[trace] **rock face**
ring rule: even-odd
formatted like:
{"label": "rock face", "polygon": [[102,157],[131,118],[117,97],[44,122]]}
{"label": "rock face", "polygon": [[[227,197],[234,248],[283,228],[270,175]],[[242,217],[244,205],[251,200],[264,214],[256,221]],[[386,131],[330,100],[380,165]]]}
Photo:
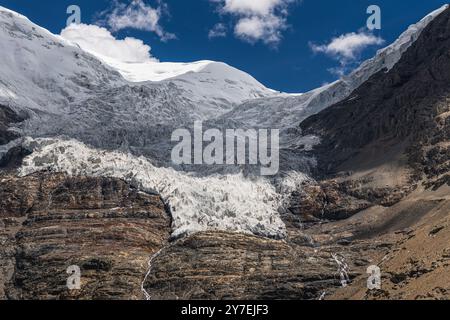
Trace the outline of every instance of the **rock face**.
{"label": "rock face", "polygon": [[[0,298],[20,299],[144,299],[140,285],[149,270],[144,287],[152,299],[316,299],[320,297],[331,298],[410,298],[416,291],[418,298],[448,297],[448,288],[439,284],[448,269],[448,194],[446,190],[425,195],[426,200],[409,200],[388,208],[370,209],[345,220],[324,224],[314,224],[301,230],[296,225],[288,224],[289,238],[284,242],[247,235],[218,232],[200,233],[169,243],[170,221],[159,196],[139,193],[121,180],[65,177],[61,175],[42,174],[19,179],[12,176],[2,176],[1,192]],[[386,276],[386,291],[368,292],[365,288],[365,268],[380,261]],[[82,286],[80,291],[69,291],[66,286],[66,268],[71,265],[81,266]],[[340,291],[340,272],[333,255],[346,264],[348,279],[352,281],[348,289]],[[426,280],[428,287],[417,290],[417,286]],[[405,220],[405,213],[411,217]]]}
{"label": "rock face", "polygon": [[448,174],[450,167],[449,141],[450,137],[450,57],[450,9],[448,8],[433,20],[425,29],[419,38],[406,52],[395,66],[389,71],[384,70],[377,73],[357,89],[345,100],[302,122],[300,126],[304,134],[315,134],[320,136],[322,142],[311,152],[318,160],[318,167],[315,173],[320,182],[315,185],[306,186],[305,192],[294,197],[291,210],[295,215],[333,220],[347,218],[360,211],[375,206],[393,206],[423,184],[428,188],[438,189],[448,183]]}
{"label": "rock face", "polygon": [[151,293],[152,299],[285,299],[318,299],[323,289],[339,285],[334,274],[336,267],[331,260],[329,255],[317,256],[317,258],[308,260],[306,255],[285,242],[272,240],[239,234],[210,232],[196,234],[186,239],[181,240],[162,250],[161,254],[152,263],[152,271],[145,284],[146,291]]}
{"label": "rock face", "polygon": [[11,171],[20,167],[22,164],[23,159],[27,156],[30,155],[30,151],[20,146],[17,146],[10,149],[6,153],[0,160],[0,169],[4,170]]}
{"label": "rock face", "polygon": [[9,128],[11,124],[22,122],[24,118],[20,116],[8,107],[0,104],[0,145],[4,145],[18,137],[18,135],[10,131]]}
{"label": "rock face", "polygon": [[387,253],[388,243],[380,241],[355,241],[351,247],[343,244],[321,242],[319,229],[315,242],[308,245],[295,243],[295,233],[299,230],[291,230],[291,238],[286,242],[266,239],[248,235],[217,232],[199,233],[174,243],[162,250],[153,260],[151,269],[144,286],[153,299],[212,299],[265,300],[269,299],[314,300],[334,292],[341,287],[341,272],[335,258],[348,267],[345,271],[349,281],[365,273],[364,266],[379,252]]}
{"label": "rock face", "polygon": [[[387,162],[389,156],[403,154],[408,156],[408,165],[417,170],[410,177],[416,181],[421,178],[424,171],[429,177],[448,171],[449,167],[448,141],[450,136],[450,88],[448,84],[450,80],[450,9],[447,9],[430,23],[418,39],[389,72],[381,71],[356,90],[345,100],[304,121],[301,126],[305,134],[319,134],[323,142],[315,151],[323,174],[332,174],[353,165],[373,162],[377,159]],[[365,154],[365,159],[360,157]]]}
{"label": "rock face", "polygon": [[348,190],[345,185],[340,184],[333,180],[316,183],[309,183],[303,186],[300,192],[293,194],[289,210],[295,215],[300,216],[303,222],[322,220],[340,220],[345,219],[371,206],[372,203],[360,197],[358,198],[349,194]]}
{"label": "rock face", "polygon": [[[0,188],[0,299],[144,299],[141,284],[151,299],[330,299],[407,298],[416,292],[418,298],[448,297],[448,288],[439,284],[448,272],[448,189],[419,193],[417,197],[404,200],[390,208],[379,206],[365,210],[347,219],[329,223],[298,224],[284,216],[289,233],[286,242],[242,234],[219,232],[198,233],[170,243],[170,219],[159,196],[140,193],[121,180],[101,178],[73,177],[47,173],[18,178],[13,175],[2,175]],[[365,268],[378,263],[386,273],[385,291],[367,292]],[[67,267],[77,265],[81,270],[81,290],[67,290]],[[342,279],[351,283],[349,288],[340,291]],[[427,286],[416,289],[426,280]]]}
{"label": "rock face", "polygon": [[412,185],[407,185],[400,187],[386,185],[385,187],[375,187],[370,185],[373,178],[354,179],[350,176],[333,179],[329,179],[317,182],[309,182],[303,186],[302,190],[293,194],[289,211],[301,218],[302,222],[307,222],[321,220],[329,220],[333,221],[347,219],[357,213],[374,206],[391,206],[397,203],[416,188]]}
{"label": "rock face", "polygon": [[[2,245],[0,251],[0,298],[21,299],[142,299],[141,283],[147,270],[149,257],[165,245],[170,235],[170,219],[159,196],[141,193],[121,180],[96,178],[68,177],[60,175],[41,174],[19,179],[12,176],[3,176],[0,186],[0,237]],[[65,284],[69,276],[65,271],[72,265],[78,265],[81,270],[81,290],[70,291]]]}
{"label": "rock face", "polygon": [[[335,252],[349,263],[349,279],[361,275],[360,260],[368,258],[378,246],[364,241],[349,250],[347,246],[331,243],[320,246],[320,236],[316,242],[292,225],[288,241],[280,241],[242,234],[217,232],[199,233],[170,243],[170,218],[159,196],[139,192],[121,180],[102,178],[72,177],[58,174],[42,173],[21,178],[11,174],[1,176],[0,197],[0,299],[145,299],[141,286],[145,278],[144,287],[151,299],[317,299],[325,292],[330,294],[340,286],[340,278],[337,265],[332,256]],[[81,271],[81,290],[67,290],[67,268],[73,265],[79,266]]]}

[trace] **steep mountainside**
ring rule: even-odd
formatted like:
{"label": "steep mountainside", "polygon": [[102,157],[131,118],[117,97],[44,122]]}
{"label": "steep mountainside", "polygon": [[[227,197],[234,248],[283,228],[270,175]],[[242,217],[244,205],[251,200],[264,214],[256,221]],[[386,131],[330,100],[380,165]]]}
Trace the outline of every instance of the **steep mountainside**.
{"label": "steep mountainside", "polygon": [[375,207],[359,214],[348,221],[338,223],[338,227],[331,232],[334,233],[345,225],[357,225],[355,239],[366,239],[370,241],[380,240],[395,243],[386,255],[380,252],[374,260],[381,270],[382,282],[381,290],[368,291],[366,286],[368,274],[357,277],[349,287],[338,291],[328,298],[333,299],[405,299],[412,300],[435,299],[448,300],[450,296],[450,278],[449,274],[450,266],[450,187],[446,186],[435,191],[419,189],[399,203],[389,208]]}
{"label": "steep mountainside", "polygon": [[[0,194],[0,285],[0,299],[142,299],[141,284],[147,268],[148,256],[155,254],[162,246],[166,245],[170,234],[170,218],[159,195],[143,193],[118,179],[79,177],[74,178],[61,175],[41,174],[20,179],[9,175],[1,175]],[[66,281],[68,277],[66,270],[70,265],[79,265],[83,275],[82,282],[83,291],[67,291]]]}
{"label": "steep mountainside", "polygon": [[[3,55],[6,62],[2,67],[0,81],[0,103],[27,115],[28,120],[17,126],[21,135],[39,137],[68,136],[98,148],[119,149],[148,157],[163,165],[170,165],[170,136],[174,129],[187,126],[191,128],[195,120],[209,120],[210,125],[216,127],[259,127],[287,129],[309,116],[348,96],[350,92],[379,70],[392,67],[403,53],[417,38],[427,25],[443,8],[432,13],[408,30],[393,44],[365,63],[356,71],[344,79],[309,93],[298,95],[278,94],[265,87],[249,75],[225,64],[207,61],[181,65],[163,63],[125,64],[100,56],[95,56],[59,36],[55,36],[31,22],[27,18],[3,8],[0,12],[0,42],[4,48]],[[282,145],[288,149],[284,163],[287,168],[292,161],[291,150],[303,144],[295,130],[282,133]],[[301,157],[295,151],[294,157]]]}
{"label": "steep mountainside", "polygon": [[331,299],[448,299],[450,292],[448,242],[449,229],[450,111],[450,9],[446,9],[428,25],[419,38],[406,52],[391,70],[377,73],[352,93],[350,97],[302,122],[300,126],[304,134],[316,134],[322,141],[310,152],[318,158],[316,173],[323,181],[307,187],[294,204],[294,212],[310,220],[325,216],[329,219],[340,220],[312,230],[329,235],[332,241],[345,234],[351,244],[363,239],[380,240],[393,243],[389,254],[372,257],[382,271],[382,289],[371,291],[366,289],[367,275],[359,276],[350,287],[330,295]]}
{"label": "steep mountainside", "polygon": [[347,169],[355,171],[391,161],[397,163],[396,173],[402,173],[402,167],[410,167],[416,170],[410,174],[411,179],[416,181],[423,178],[438,179],[450,169],[449,163],[450,151],[448,144],[450,133],[450,89],[448,85],[450,79],[450,11],[448,9],[429,24],[421,36],[390,71],[377,73],[351,94],[349,98],[306,120],[301,124],[304,134],[318,134],[323,142],[316,147],[315,153],[319,159],[319,167],[325,173],[335,173],[340,170]]}
{"label": "steep mountainside", "polygon": [[425,17],[418,23],[410,26],[393,44],[379,51],[375,57],[366,61],[358,68],[349,75],[333,83],[304,94],[288,96],[280,96],[249,101],[242,104],[242,105],[223,116],[224,119],[228,119],[236,122],[246,127],[258,127],[279,128],[284,129],[298,126],[299,122],[346,98],[357,88],[365,82],[374,74],[385,69],[389,70],[399,61],[402,56],[414,42],[418,39],[422,32],[434,18],[444,11],[449,5],[445,5]]}

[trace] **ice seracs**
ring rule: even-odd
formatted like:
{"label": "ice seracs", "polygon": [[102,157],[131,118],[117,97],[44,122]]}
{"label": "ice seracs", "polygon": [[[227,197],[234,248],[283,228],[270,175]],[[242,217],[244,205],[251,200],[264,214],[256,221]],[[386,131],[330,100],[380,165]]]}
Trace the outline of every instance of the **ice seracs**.
{"label": "ice seracs", "polygon": [[[271,182],[263,178],[246,178],[242,174],[228,175],[218,175],[206,177],[197,177],[188,173],[178,172],[171,168],[158,168],[152,165],[146,158],[134,156],[115,151],[106,151],[90,148],[75,140],[43,139],[27,139],[23,145],[34,152],[26,158],[20,171],[21,175],[27,175],[41,171],[61,172],[69,175],[82,176],[109,177],[124,179],[144,191],[157,191],[169,205],[172,214],[173,224],[173,236],[178,237],[196,232],[210,230],[221,230],[254,234],[274,238],[284,238],[286,234],[285,226],[280,217],[279,212],[285,199]],[[302,181],[301,176],[296,176],[297,181]]]}

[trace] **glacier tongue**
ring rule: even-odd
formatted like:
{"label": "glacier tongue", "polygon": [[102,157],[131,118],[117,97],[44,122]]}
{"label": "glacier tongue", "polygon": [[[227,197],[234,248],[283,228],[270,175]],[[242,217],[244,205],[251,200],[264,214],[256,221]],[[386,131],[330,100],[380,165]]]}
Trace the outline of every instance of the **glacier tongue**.
{"label": "glacier tongue", "polygon": [[217,175],[206,177],[198,177],[169,168],[158,168],[154,166],[144,157],[138,157],[114,151],[102,151],[90,148],[81,143],[74,140],[42,139],[35,140],[28,138],[24,143],[25,147],[35,150],[32,154],[26,158],[19,173],[23,176],[42,171],[60,172],[72,175],[78,175],[121,178],[146,191],[154,191],[159,192],[170,208],[173,220],[173,237],[179,237],[199,231],[212,230],[223,230],[233,232],[242,232],[280,239],[286,237],[286,229],[279,213],[291,191],[298,187],[301,182],[307,179],[306,175],[297,173],[291,178],[287,178],[279,183],[278,187],[264,178],[246,178],[240,174],[232,175]]}

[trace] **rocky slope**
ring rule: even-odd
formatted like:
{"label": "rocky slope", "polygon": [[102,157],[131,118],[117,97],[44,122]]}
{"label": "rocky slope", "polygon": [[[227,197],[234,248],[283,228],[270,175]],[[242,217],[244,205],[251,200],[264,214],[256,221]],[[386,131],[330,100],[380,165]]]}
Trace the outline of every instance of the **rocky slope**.
{"label": "rocky slope", "polygon": [[[302,122],[301,127],[306,134],[319,134],[323,142],[318,146],[315,154],[319,156],[319,170],[327,174],[332,174],[351,166],[368,166],[376,162],[388,162],[403,153],[408,157],[409,162],[404,164],[424,171],[429,179],[448,171],[448,150],[446,146],[450,135],[449,116],[449,86],[450,75],[448,71],[450,63],[450,11],[447,9],[429,24],[420,37],[389,72],[382,71],[376,74],[356,90],[345,100]],[[382,147],[384,152],[376,154]],[[413,178],[422,178],[420,175]]]}
{"label": "rocky slope", "polygon": [[[380,254],[375,259],[381,270],[381,289],[371,291],[366,288],[368,275],[358,276],[349,287],[331,294],[330,299],[352,299],[389,300],[405,299],[412,300],[435,299],[449,300],[450,296],[450,279],[449,275],[450,267],[450,216],[450,187],[444,187],[436,191],[417,190],[401,202],[390,208],[376,207],[361,213],[352,220],[354,222],[358,221],[359,231],[355,235],[355,239],[384,239],[384,241],[392,241],[396,244],[385,254]],[[336,229],[344,227],[341,223]]]}
{"label": "rocky slope", "polygon": [[324,217],[334,220],[349,218],[341,222],[332,223],[326,226],[333,238],[343,229],[351,241],[358,239],[380,239],[393,242],[393,246],[387,255],[379,255],[377,264],[383,272],[383,290],[368,291],[365,286],[368,275],[362,276],[349,288],[335,294],[332,298],[361,299],[448,299],[450,279],[447,275],[450,270],[448,259],[449,179],[450,155],[449,151],[450,129],[449,113],[450,49],[450,10],[447,9],[429,24],[418,39],[391,70],[377,73],[351,94],[349,98],[307,119],[300,125],[304,134],[318,134],[322,142],[311,151],[318,159],[317,176],[322,178],[321,183],[309,185],[293,204],[294,212],[310,219]]}
{"label": "rocky slope", "polygon": [[18,134],[10,130],[10,127],[25,120],[24,118],[20,116],[10,108],[6,106],[0,104],[0,145],[5,145],[20,136]]}
{"label": "rocky slope", "polygon": [[343,101],[304,121],[301,125],[304,134],[318,134],[323,142],[314,149],[313,153],[318,159],[317,174],[323,177],[334,177],[340,189],[350,196],[378,205],[392,205],[414,190],[421,182],[436,189],[446,184],[450,163],[449,143],[450,131],[450,93],[448,85],[450,77],[450,26],[450,10],[447,9],[429,24],[418,39],[389,72],[381,72],[376,74]]}
{"label": "rocky slope", "polygon": [[152,262],[151,271],[144,284],[145,289],[150,293],[152,299],[198,299],[279,300],[316,300],[329,296],[341,287],[342,276],[349,281],[365,274],[364,266],[374,262],[373,258],[381,252],[388,253],[392,243],[384,240],[356,241],[350,247],[344,242],[323,242],[318,233],[317,241],[312,238],[310,233],[299,231],[297,226],[292,225],[289,237],[284,241],[278,241],[240,234],[217,232],[199,233],[173,243],[161,251]]}
{"label": "rocky slope", "polygon": [[[19,179],[12,175],[1,175],[0,189],[0,299],[143,299],[141,284],[147,269],[148,258],[167,244],[170,233],[170,218],[159,195],[141,193],[121,180],[113,179],[79,177],[73,178],[62,175],[40,174]],[[78,265],[81,270],[81,290],[69,291],[65,282],[69,276],[66,271],[70,265]]]}

